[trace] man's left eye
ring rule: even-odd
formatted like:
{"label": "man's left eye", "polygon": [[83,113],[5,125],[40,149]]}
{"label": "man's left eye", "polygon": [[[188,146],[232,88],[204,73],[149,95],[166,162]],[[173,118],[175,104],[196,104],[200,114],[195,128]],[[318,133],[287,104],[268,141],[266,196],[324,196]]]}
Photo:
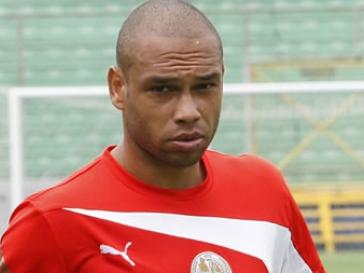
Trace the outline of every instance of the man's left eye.
{"label": "man's left eye", "polygon": [[214,89],[216,86],[216,84],[212,83],[201,83],[203,84],[198,84],[196,87],[197,90],[206,91]]}

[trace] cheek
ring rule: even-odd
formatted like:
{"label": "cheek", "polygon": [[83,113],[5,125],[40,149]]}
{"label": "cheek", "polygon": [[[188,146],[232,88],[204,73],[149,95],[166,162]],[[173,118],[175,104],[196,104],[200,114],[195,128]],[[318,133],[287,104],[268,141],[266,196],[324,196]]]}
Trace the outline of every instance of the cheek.
{"label": "cheek", "polygon": [[213,125],[218,121],[220,115],[221,109],[221,96],[217,94],[213,96],[212,96],[207,100],[203,100],[200,105],[205,119],[209,120],[209,124],[210,122],[212,126]]}
{"label": "cheek", "polygon": [[220,118],[220,116],[222,108],[222,103],[221,98],[217,104],[216,108],[216,112],[217,120],[221,119]]}
{"label": "cheek", "polygon": [[146,129],[144,128],[147,122],[144,117],[144,113],[140,110],[140,107],[138,107],[138,104],[133,103],[132,98],[128,98],[126,101],[124,110],[123,111],[123,116],[125,128],[124,128],[132,138],[139,138],[140,132],[141,132]]}
{"label": "cheek", "polygon": [[166,122],[162,107],[146,106],[142,103],[134,104],[128,105],[127,109],[125,109],[125,118],[127,121],[127,126],[132,136],[150,142],[154,142],[159,136],[163,131]]}

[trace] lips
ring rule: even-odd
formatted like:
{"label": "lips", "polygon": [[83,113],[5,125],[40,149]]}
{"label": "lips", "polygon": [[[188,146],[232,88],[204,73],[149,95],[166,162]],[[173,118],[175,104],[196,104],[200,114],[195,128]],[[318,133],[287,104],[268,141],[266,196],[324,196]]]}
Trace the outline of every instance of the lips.
{"label": "lips", "polygon": [[195,131],[196,132],[184,132],[177,135],[171,139],[170,143],[172,147],[173,150],[183,152],[192,152],[201,148],[204,142],[204,135],[199,132]]}
{"label": "lips", "polygon": [[181,133],[177,135],[177,136],[173,138],[173,140],[180,141],[189,141],[201,138],[203,138],[203,135],[201,133],[197,132],[191,132],[189,133]]}

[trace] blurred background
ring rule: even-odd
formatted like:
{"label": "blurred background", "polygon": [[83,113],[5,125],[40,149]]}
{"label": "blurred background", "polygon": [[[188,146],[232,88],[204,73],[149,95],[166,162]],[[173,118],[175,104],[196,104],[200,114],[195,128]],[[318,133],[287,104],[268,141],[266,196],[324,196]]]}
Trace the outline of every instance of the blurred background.
{"label": "blurred background", "polygon": [[[325,265],[330,273],[364,273],[364,88],[362,81],[364,76],[364,0],[196,0],[191,2],[207,14],[221,35],[224,43],[225,83],[241,85],[250,82],[307,84],[307,90],[262,94],[230,93],[227,86],[219,131],[211,147],[230,154],[256,153],[275,163],[282,171],[303,212]],[[115,63],[115,43],[120,26],[130,11],[143,1],[119,0],[93,0],[85,1],[63,0],[0,0],[0,233],[4,232],[10,212],[10,173],[9,108],[8,95],[22,86],[22,92],[42,90],[87,90],[91,85],[105,91],[105,96],[93,97],[68,96],[56,97],[46,96],[22,96],[19,124],[21,128],[21,154],[23,197],[37,190],[53,184],[96,157],[107,145],[120,142],[121,132],[120,115],[112,109],[107,97],[106,74],[108,67]],[[316,87],[321,85],[325,86],[325,92]]]}

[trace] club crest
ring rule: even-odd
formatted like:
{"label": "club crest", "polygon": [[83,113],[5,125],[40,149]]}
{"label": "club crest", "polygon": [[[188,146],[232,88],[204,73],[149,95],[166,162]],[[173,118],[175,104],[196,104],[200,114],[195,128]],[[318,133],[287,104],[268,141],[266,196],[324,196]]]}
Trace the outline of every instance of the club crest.
{"label": "club crest", "polygon": [[212,252],[203,252],[199,254],[194,258],[194,259],[191,266],[191,273],[232,273],[231,269],[229,265],[226,260],[217,254]]}

